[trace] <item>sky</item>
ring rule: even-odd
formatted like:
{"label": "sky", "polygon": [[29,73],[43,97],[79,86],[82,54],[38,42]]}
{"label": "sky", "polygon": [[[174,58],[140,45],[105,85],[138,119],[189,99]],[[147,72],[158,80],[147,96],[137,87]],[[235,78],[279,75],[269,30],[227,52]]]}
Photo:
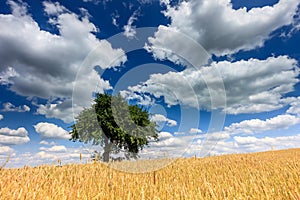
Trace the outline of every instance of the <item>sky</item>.
{"label": "sky", "polygon": [[[74,117],[84,108],[91,106],[95,93],[110,92],[114,94],[120,93],[129,103],[141,105],[151,113],[151,120],[158,123],[159,135],[159,142],[150,142],[149,146],[140,152],[141,158],[182,157],[196,156],[200,157],[223,154],[257,152],[277,149],[300,148],[300,48],[300,0],[253,0],[249,1],[227,0],[131,0],[127,1],[107,0],[46,1],[22,0],[1,0],[0,5],[0,166],[9,158],[6,167],[18,167],[57,163],[58,159],[64,163],[87,162],[95,149],[102,151],[100,147],[70,141],[70,127],[74,122]],[[81,153],[83,160],[78,160]]]}

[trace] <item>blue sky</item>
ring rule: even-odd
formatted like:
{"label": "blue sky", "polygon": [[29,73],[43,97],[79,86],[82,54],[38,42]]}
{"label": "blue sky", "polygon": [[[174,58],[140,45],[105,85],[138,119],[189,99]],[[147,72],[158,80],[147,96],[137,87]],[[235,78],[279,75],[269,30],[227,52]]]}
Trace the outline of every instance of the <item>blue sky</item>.
{"label": "blue sky", "polygon": [[129,101],[145,107],[153,114],[152,120],[158,122],[160,131],[160,143],[153,143],[141,152],[141,158],[158,158],[164,156],[172,157],[197,155],[201,156],[250,152],[300,147],[300,64],[300,34],[299,1],[281,0],[253,0],[249,1],[225,0],[195,0],[185,1],[155,0],[134,0],[126,1],[104,0],[48,1],[17,1],[7,0],[0,3],[0,165],[10,156],[9,167],[55,163],[60,159],[63,163],[78,162],[80,152],[86,161],[95,147],[85,144],[70,142],[68,133],[76,115],[85,107],[90,106],[95,92],[111,91],[120,94]]}

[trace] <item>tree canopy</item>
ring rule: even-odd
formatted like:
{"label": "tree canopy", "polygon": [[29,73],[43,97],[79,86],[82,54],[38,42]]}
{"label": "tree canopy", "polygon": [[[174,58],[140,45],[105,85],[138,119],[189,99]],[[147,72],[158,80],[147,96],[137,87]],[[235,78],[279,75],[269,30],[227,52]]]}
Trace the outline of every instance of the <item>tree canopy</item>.
{"label": "tree canopy", "polygon": [[131,105],[119,95],[114,96],[106,93],[104,94],[97,94],[94,104],[90,108],[86,108],[75,117],[75,122],[72,126],[71,136],[71,140],[78,141],[86,143],[90,142],[95,145],[102,145],[104,150],[102,157],[103,161],[108,162],[111,157],[111,154],[116,154],[123,151],[126,159],[134,158],[138,158],[138,152],[143,149],[144,146],[149,145],[149,141],[151,140],[158,141],[158,132],[156,128],[157,124],[154,122],[150,121],[150,113],[137,105]]}

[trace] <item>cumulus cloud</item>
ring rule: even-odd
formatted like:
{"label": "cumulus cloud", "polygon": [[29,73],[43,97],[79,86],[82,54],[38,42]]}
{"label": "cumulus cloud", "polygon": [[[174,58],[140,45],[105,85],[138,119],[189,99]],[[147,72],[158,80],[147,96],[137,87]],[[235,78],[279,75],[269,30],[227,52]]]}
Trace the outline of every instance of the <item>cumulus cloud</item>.
{"label": "cumulus cloud", "polygon": [[[52,148],[46,148],[43,150],[40,149],[40,151],[36,153],[37,152],[24,152],[8,153],[8,155],[12,155],[11,156],[8,163],[7,163],[6,167],[21,167],[21,169],[24,165],[29,166],[38,166],[44,164],[59,164],[58,161],[59,160],[64,164],[78,163],[82,163],[91,162],[90,155],[91,157],[91,153],[90,149],[84,148],[78,148],[70,147],[66,148],[66,147],[60,145],[56,147],[51,149]],[[1,146],[0,147],[0,161],[1,163],[1,158],[2,156],[2,159],[4,163],[6,158],[7,160],[7,155],[4,154],[1,156]],[[12,150],[6,147],[3,147],[3,151],[8,151],[12,152]],[[81,155],[82,160],[80,160],[80,153]],[[67,150],[68,151],[65,151],[65,147]]]}
{"label": "cumulus cloud", "polygon": [[7,2],[8,6],[9,4],[12,10],[12,13],[14,16],[21,17],[26,15],[27,14],[27,10],[28,4],[24,2],[20,1],[18,3],[12,0],[8,0]]}
{"label": "cumulus cloud", "polygon": [[154,158],[165,157],[180,157],[183,155],[184,151],[188,146],[188,144],[192,141],[193,137],[191,136],[175,136],[168,132],[160,132],[159,135],[159,141],[157,142],[152,142],[149,147],[148,147],[141,151],[141,153],[140,153],[142,157],[150,157]]}
{"label": "cumulus cloud", "polygon": [[66,11],[68,10],[63,6],[61,5],[57,2],[53,3],[48,1],[44,1],[43,4],[45,8],[44,11],[49,15],[57,15],[65,12]]}
{"label": "cumulus cloud", "polygon": [[0,111],[5,112],[28,112],[30,111],[30,107],[26,105],[18,106],[16,106],[9,102],[5,103],[3,103],[3,109]]}
{"label": "cumulus cloud", "polygon": [[[208,148],[211,146],[205,146],[202,140],[197,140],[191,144],[186,153],[187,156],[192,156],[196,155],[200,157],[210,155],[217,155],[237,153],[245,153],[252,152],[267,151],[275,149],[277,150],[281,149],[296,148],[300,148],[300,134],[296,135],[287,136],[271,137],[266,137],[244,136],[235,136],[230,140],[223,139],[216,142],[211,141],[207,143],[214,148]],[[203,152],[207,147],[207,154],[204,155]]]}
{"label": "cumulus cloud", "polygon": [[48,153],[44,152],[46,151],[41,151],[39,152],[35,155],[35,156],[41,159],[50,159],[55,160],[57,157],[55,155]]}
{"label": "cumulus cloud", "polygon": [[44,145],[49,145],[49,142],[48,142],[44,140],[42,140],[42,142],[41,140],[39,144]]}
{"label": "cumulus cloud", "polygon": [[199,136],[197,136],[194,134],[189,134],[183,133],[177,134],[172,134],[168,132],[159,132],[159,141],[151,143],[150,146],[142,150],[140,154],[142,158],[152,158],[175,157],[179,157],[188,156],[192,155],[193,157],[197,152],[197,155],[206,156],[208,151],[216,146],[220,139],[229,139],[229,133],[211,133]]}
{"label": "cumulus cloud", "polygon": [[2,120],[4,118],[3,115],[0,114],[0,120]]}
{"label": "cumulus cloud", "polygon": [[159,123],[164,122],[162,123],[166,123],[166,125],[171,127],[176,126],[177,126],[177,122],[174,120],[169,119],[163,115],[159,114],[156,114],[151,117],[151,121]]}
{"label": "cumulus cloud", "polygon": [[220,141],[223,140],[228,139],[230,138],[230,134],[226,132],[222,132],[222,131],[220,132],[216,132],[210,133],[206,135],[206,140],[208,140],[210,142],[216,141]]}
{"label": "cumulus cloud", "polygon": [[300,118],[293,115],[286,114],[282,114],[272,118],[264,120],[257,119],[245,120],[238,123],[234,123],[229,126],[230,127],[225,127],[224,130],[232,134],[244,133],[247,134],[252,134],[270,130],[286,129],[289,128],[289,127],[300,123]]}
{"label": "cumulus cloud", "polygon": [[150,98],[152,97],[145,95],[140,95],[133,92],[132,91],[123,90],[119,92],[121,93],[120,94],[124,99],[125,97],[128,101],[132,100],[136,100],[139,105],[143,105],[145,106],[152,105],[154,103],[153,99]]}
{"label": "cumulus cloud", "polygon": [[40,150],[48,152],[67,152],[67,148],[65,146],[61,145],[56,145],[58,146],[53,146],[49,148],[41,147]]}
{"label": "cumulus cloud", "polygon": [[119,26],[119,25],[117,21],[120,16],[117,14],[113,14],[112,17],[112,24],[118,28]]}
{"label": "cumulus cloud", "polygon": [[0,73],[0,84],[3,85],[7,85],[12,84],[12,81],[10,79],[14,77],[18,77],[20,75],[13,69],[15,68],[9,67],[8,68]]}
{"label": "cumulus cloud", "polygon": [[193,134],[202,133],[202,130],[201,130],[197,128],[191,128],[189,131],[189,133]]}
{"label": "cumulus cloud", "polygon": [[[198,0],[183,1],[177,5],[171,5],[170,1],[162,1],[168,8],[163,12],[166,17],[170,18],[171,22],[168,26],[160,26],[154,37],[149,38],[149,46],[154,47],[150,49],[153,53],[155,57],[160,58],[161,51],[157,48],[162,46],[166,49],[172,52],[180,52],[182,48],[186,46],[186,37],[174,39],[172,31],[175,30],[185,34],[193,40],[197,42],[205,48],[210,54],[214,54],[219,56],[236,53],[241,50],[250,50],[258,47],[262,47],[264,43],[267,39],[271,38],[270,34],[275,30],[283,26],[293,24],[293,17],[296,13],[299,2],[287,0],[281,0],[276,4],[272,6],[267,6],[260,8],[253,8],[248,11],[244,8],[236,10],[232,8],[230,0],[211,1],[209,0],[196,1]],[[185,55],[194,54],[193,49],[186,51]],[[173,61],[172,54],[169,54],[168,59]],[[167,35],[165,29],[173,30]]]}
{"label": "cumulus cloud", "polygon": [[[160,60],[169,60],[174,63],[189,67],[193,66],[194,67],[198,67],[206,64],[210,57],[208,53],[203,47],[203,46],[192,39],[189,36],[182,33],[176,28],[169,27],[163,26],[159,26],[158,29],[159,31],[155,32],[154,37],[148,38],[149,42],[145,44],[144,48],[150,53],[152,53],[154,58]],[[160,38],[159,40],[156,38]]]}
{"label": "cumulus cloud", "polygon": [[15,150],[8,146],[0,146],[0,156],[3,155],[10,155],[14,153],[15,151]]}
{"label": "cumulus cloud", "polygon": [[51,148],[47,149],[47,151],[52,152],[66,152],[67,150],[67,148],[65,146],[61,145],[59,146],[52,146]]}
{"label": "cumulus cloud", "polygon": [[[259,151],[264,151],[274,149],[299,148],[299,144],[300,135],[273,137],[264,137],[260,138],[255,136],[255,134],[262,134],[267,131],[273,131],[285,129],[295,126],[300,124],[300,119],[297,110],[298,102],[298,98],[291,97],[289,100],[290,106],[285,113],[278,115],[274,117],[262,120],[263,119],[254,119],[244,120],[237,123],[233,123],[229,126],[225,127],[223,131],[210,133],[205,135],[198,136],[197,139],[191,145],[187,152],[187,155],[194,155],[203,156],[203,152],[206,148],[209,155],[216,155],[234,153],[240,153]],[[252,136],[243,136],[249,134]],[[205,138],[207,140],[202,140]],[[212,146],[214,148],[209,148]],[[232,138],[232,140],[228,139]]]}
{"label": "cumulus cloud", "polygon": [[35,131],[43,138],[61,139],[70,139],[70,135],[67,131],[60,127],[54,124],[45,122],[41,122],[35,125],[34,124]]}
{"label": "cumulus cloud", "polygon": [[300,134],[292,136],[269,137],[267,137],[259,138],[251,136],[245,137],[236,136],[234,137],[234,141],[233,145],[237,148],[233,148],[240,152],[259,151],[264,151],[274,149],[298,148],[300,147]]}
{"label": "cumulus cloud", "polygon": [[50,142],[46,141],[47,140],[43,140],[39,142],[39,144],[49,146],[55,146],[56,145],[54,141]]}
{"label": "cumulus cloud", "polygon": [[300,97],[298,97],[294,99],[290,104],[290,106],[288,110],[287,109],[287,113],[294,114],[298,116],[299,118],[300,116]]}
{"label": "cumulus cloud", "polygon": [[[208,134],[207,135],[206,139],[210,139],[209,140],[208,144],[214,141],[214,138],[218,142],[213,144],[216,147],[210,151],[210,154],[213,155],[243,152],[264,151],[272,149],[300,148],[299,144],[300,135],[273,137],[264,137],[260,138],[255,136],[255,134],[262,134],[267,131],[274,131],[283,129],[287,129],[293,126],[300,125],[300,119],[298,114],[294,110],[296,107],[298,102],[298,98],[291,98],[290,103],[291,101],[290,107],[285,113],[278,115],[274,117],[262,120],[263,119],[254,119],[244,120],[240,122],[232,124],[224,128],[224,130],[219,132]],[[195,154],[199,155],[199,150],[203,150],[204,146],[202,142],[196,142],[195,144],[193,143],[190,149],[191,155]],[[251,136],[242,136],[244,135],[248,135],[251,134]],[[232,136],[232,140],[226,140],[231,138]]]}
{"label": "cumulus cloud", "polygon": [[7,127],[3,128],[0,128],[0,134],[3,135],[11,136],[26,137],[28,134],[27,130],[23,127],[21,127],[16,130],[7,128]]}
{"label": "cumulus cloud", "polygon": [[[252,135],[272,130],[278,130],[287,129],[293,126],[298,125],[300,124],[300,120],[299,116],[284,113],[271,118],[265,119],[266,120],[258,119],[254,119],[244,120],[237,123],[233,123],[230,125],[226,127],[224,127],[224,130],[219,132],[213,133],[207,135],[208,138],[212,137],[216,139],[222,140],[230,138],[230,136],[239,135],[247,135],[251,134]],[[253,136],[246,137],[251,140],[255,137]],[[241,136],[237,136],[238,139]]]}
{"label": "cumulus cloud", "polygon": [[163,132],[165,131],[161,132],[160,131],[159,135],[158,135],[160,140],[165,140],[173,137],[173,135],[171,133],[167,132]]}
{"label": "cumulus cloud", "polygon": [[128,20],[127,25],[124,25],[123,27],[124,33],[123,33],[127,38],[131,39],[135,37],[136,33],[136,26],[133,25],[133,24],[137,19],[138,14],[139,16],[139,10],[136,10],[130,17]]}
{"label": "cumulus cloud", "polygon": [[[88,16],[80,16],[68,11],[58,3],[44,2],[45,11],[49,16],[49,22],[58,29],[58,34],[53,34],[41,29],[38,23],[28,13],[26,4],[9,1],[12,10],[12,14],[0,14],[0,25],[2,28],[0,34],[0,84],[7,85],[10,90],[15,92],[20,95],[30,97],[39,97],[50,101],[45,107],[54,108],[48,105],[53,104],[59,100],[64,101],[70,101],[74,85],[74,81],[82,63],[86,57],[92,50],[96,49],[97,51],[93,56],[93,60],[88,64],[92,65],[88,69],[80,71],[81,75],[76,81],[81,84],[84,83],[82,88],[76,88],[83,98],[82,103],[79,107],[89,106],[91,96],[97,84],[100,83],[98,87],[102,90],[109,88],[109,83],[102,80],[94,69],[94,66],[99,66],[103,69],[119,66],[127,60],[123,49],[113,49],[110,43],[105,40],[100,40],[96,38],[95,33],[99,31],[97,27],[89,21]],[[61,114],[60,111],[56,117],[51,110],[46,115],[59,118]],[[87,79],[92,80],[87,83]],[[46,112],[44,107],[43,113]]]}
{"label": "cumulus cloud", "polygon": [[[260,138],[252,136],[240,137],[242,136],[235,136],[231,142],[231,140],[225,141],[219,141],[214,147],[214,148],[209,151],[209,155],[217,155],[237,153],[259,152],[262,151],[276,150],[292,148],[299,148],[300,140],[300,134],[291,136],[269,137],[264,137]],[[196,142],[191,145],[191,148],[189,148],[188,155],[192,156],[195,155],[201,156],[201,152],[202,148],[201,142]]]}
{"label": "cumulus cloud", "polygon": [[45,115],[46,118],[57,118],[62,120],[67,123],[69,123],[73,121],[73,116],[72,101],[70,100],[67,100],[63,101],[59,101],[55,103],[52,103],[50,102],[44,105],[45,104],[38,105],[37,112],[38,114]]}
{"label": "cumulus cloud", "polygon": [[[186,69],[180,72],[169,72],[165,74],[152,74],[148,80],[141,84],[134,86],[128,87],[127,95],[132,97],[137,96],[141,96],[141,94],[149,94],[157,98],[163,97],[166,104],[170,106],[177,105],[189,106],[194,108],[210,110],[221,109],[229,114],[252,113],[258,113],[266,111],[270,111],[278,109],[289,104],[289,100],[283,96],[290,92],[294,91],[294,85],[299,82],[298,76],[300,72],[297,65],[297,61],[286,56],[280,56],[278,57],[270,57],[265,60],[251,59],[238,61],[233,63],[226,61],[216,62],[212,62],[210,66],[204,67],[196,70],[191,68]],[[137,100],[142,99],[142,97],[138,97]]]}
{"label": "cumulus cloud", "polygon": [[23,127],[21,127],[15,130],[16,129],[11,129],[7,127],[3,128],[0,128],[0,144],[5,145],[15,145],[24,144],[30,141],[30,138],[28,137],[28,133],[26,129]]}
{"label": "cumulus cloud", "polygon": [[[40,151],[36,153],[32,153],[30,152],[22,154],[17,157],[13,158],[10,159],[10,164],[21,167],[25,165],[35,166],[45,164],[59,164],[58,161],[59,160],[64,164],[78,163],[83,162],[83,161],[80,161],[80,154],[82,155],[81,156],[85,163],[92,160],[89,159],[91,155],[90,152],[87,152],[82,149],[74,148],[67,148],[63,146],[57,146],[54,148],[45,148],[44,150],[40,149]],[[25,161],[20,159],[19,160],[20,156],[21,158],[26,157],[26,163],[23,162]]]}

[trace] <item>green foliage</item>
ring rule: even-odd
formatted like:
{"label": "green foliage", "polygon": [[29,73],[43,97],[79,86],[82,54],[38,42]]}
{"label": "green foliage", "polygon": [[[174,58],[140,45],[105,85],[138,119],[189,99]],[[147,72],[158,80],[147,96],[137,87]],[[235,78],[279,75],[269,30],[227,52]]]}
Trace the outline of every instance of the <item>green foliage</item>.
{"label": "green foliage", "polygon": [[158,132],[156,129],[156,123],[149,121],[149,113],[144,109],[136,105],[129,105],[120,95],[114,96],[107,94],[98,94],[94,104],[89,108],[85,108],[76,118],[76,123],[72,126],[72,130],[70,133],[72,136],[71,140],[78,141],[86,143],[90,142],[95,145],[101,145],[104,147],[103,160],[108,162],[111,152],[115,154],[124,151],[127,159],[132,158],[137,158],[139,150],[142,150],[144,146],[149,144],[150,139],[158,140]]}

